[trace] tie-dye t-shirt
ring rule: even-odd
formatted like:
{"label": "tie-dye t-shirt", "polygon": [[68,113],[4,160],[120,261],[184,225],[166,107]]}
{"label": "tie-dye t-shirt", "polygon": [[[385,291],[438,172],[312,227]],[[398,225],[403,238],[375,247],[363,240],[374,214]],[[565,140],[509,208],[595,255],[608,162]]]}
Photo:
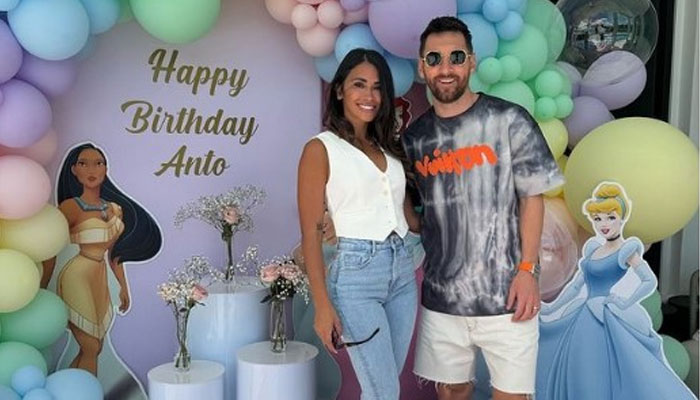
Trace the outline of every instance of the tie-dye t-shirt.
{"label": "tie-dye t-shirt", "polygon": [[421,233],[426,255],[425,271],[422,292],[422,305],[433,311],[462,316],[483,316],[504,314],[508,312],[505,307],[512,278],[520,261],[519,198],[540,194],[561,184],[564,180],[537,124],[522,107],[481,93],[476,102],[465,113],[449,118],[439,118],[432,108],[409,126],[403,135],[403,143],[412,166],[423,205]]}

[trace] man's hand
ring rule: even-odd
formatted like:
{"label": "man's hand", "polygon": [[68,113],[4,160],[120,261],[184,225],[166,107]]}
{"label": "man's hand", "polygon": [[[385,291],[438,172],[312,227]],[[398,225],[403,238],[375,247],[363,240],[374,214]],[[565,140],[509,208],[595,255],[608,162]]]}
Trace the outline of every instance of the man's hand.
{"label": "man's hand", "polygon": [[530,272],[519,270],[511,284],[506,308],[511,311],[514,305],[516,306],[512,321],[517,322],[529,320],[537,315],[540,305],[540,297],[538,283],[534,276]]}

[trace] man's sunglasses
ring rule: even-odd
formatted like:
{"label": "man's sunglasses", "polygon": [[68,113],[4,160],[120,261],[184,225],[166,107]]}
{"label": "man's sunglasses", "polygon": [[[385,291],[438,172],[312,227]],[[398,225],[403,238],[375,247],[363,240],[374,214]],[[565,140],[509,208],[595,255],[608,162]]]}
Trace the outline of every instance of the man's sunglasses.
{"label": "man's sunglasses", "polygon": [[[463,50],[453,50],[449,55],[449,60],[451,65],[463,65],[466,61],[470,54]],[[428,66],[433,67],[439,65],[442,61],[442,55],[438,52],[432,51],[427,53],[422,59]]]}
{"label": "man's sunglasses", "polygon": [[339,350],[346,347],[350,347],[360,345],[365,343],[372,339],[375,335],[379,332],[380,328],[376,328],[372,334],[367,338],[363,340],[354,342],[343,342],[337,333],[335,329],[332,330],[332,343],[335,349]]}

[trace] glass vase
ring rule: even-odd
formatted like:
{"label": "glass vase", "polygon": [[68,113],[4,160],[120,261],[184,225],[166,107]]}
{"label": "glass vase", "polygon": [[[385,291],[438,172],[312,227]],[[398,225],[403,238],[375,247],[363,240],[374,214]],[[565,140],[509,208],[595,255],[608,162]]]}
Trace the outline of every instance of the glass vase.
{"label": "glass vase", "polygon": [[229,287],[235,286],[235,267],[233,257],[232,245],[233,237],[229,236],[224,238],[226,245],[226,254],[225,277],[225,281]]}
{"label": "glass vase", "polygon": [[283,300],[271,300],[270,317],[270,339],[272,352],[279,353],[285,352],[287,344],[286,329],[286,314]]}
{"label": "glass vase", "polygon": [[174,367],[179,372],[185,372],[189,371],[191,362],[191,356],[187,346],[187,330],[190,311],[187,307],[174,311],[176,322],[176,332],[178,344],[178,350],[174,358]]}

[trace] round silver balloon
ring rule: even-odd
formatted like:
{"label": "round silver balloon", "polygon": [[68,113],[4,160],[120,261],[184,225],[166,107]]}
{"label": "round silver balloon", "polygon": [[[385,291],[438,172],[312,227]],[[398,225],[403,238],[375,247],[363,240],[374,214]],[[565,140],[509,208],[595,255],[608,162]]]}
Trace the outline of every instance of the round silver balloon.
{"label": "round silver balloon", "polygon": [[566,22],[567,30],[567,41],[560,59],[573,65],[583,71],[602,55],[612,51],[623,50],[633,53],[646,63],[655,49],[658,36],[658,20],[657,13],[650,0],[561,0],[557,5],[562,13]]}

